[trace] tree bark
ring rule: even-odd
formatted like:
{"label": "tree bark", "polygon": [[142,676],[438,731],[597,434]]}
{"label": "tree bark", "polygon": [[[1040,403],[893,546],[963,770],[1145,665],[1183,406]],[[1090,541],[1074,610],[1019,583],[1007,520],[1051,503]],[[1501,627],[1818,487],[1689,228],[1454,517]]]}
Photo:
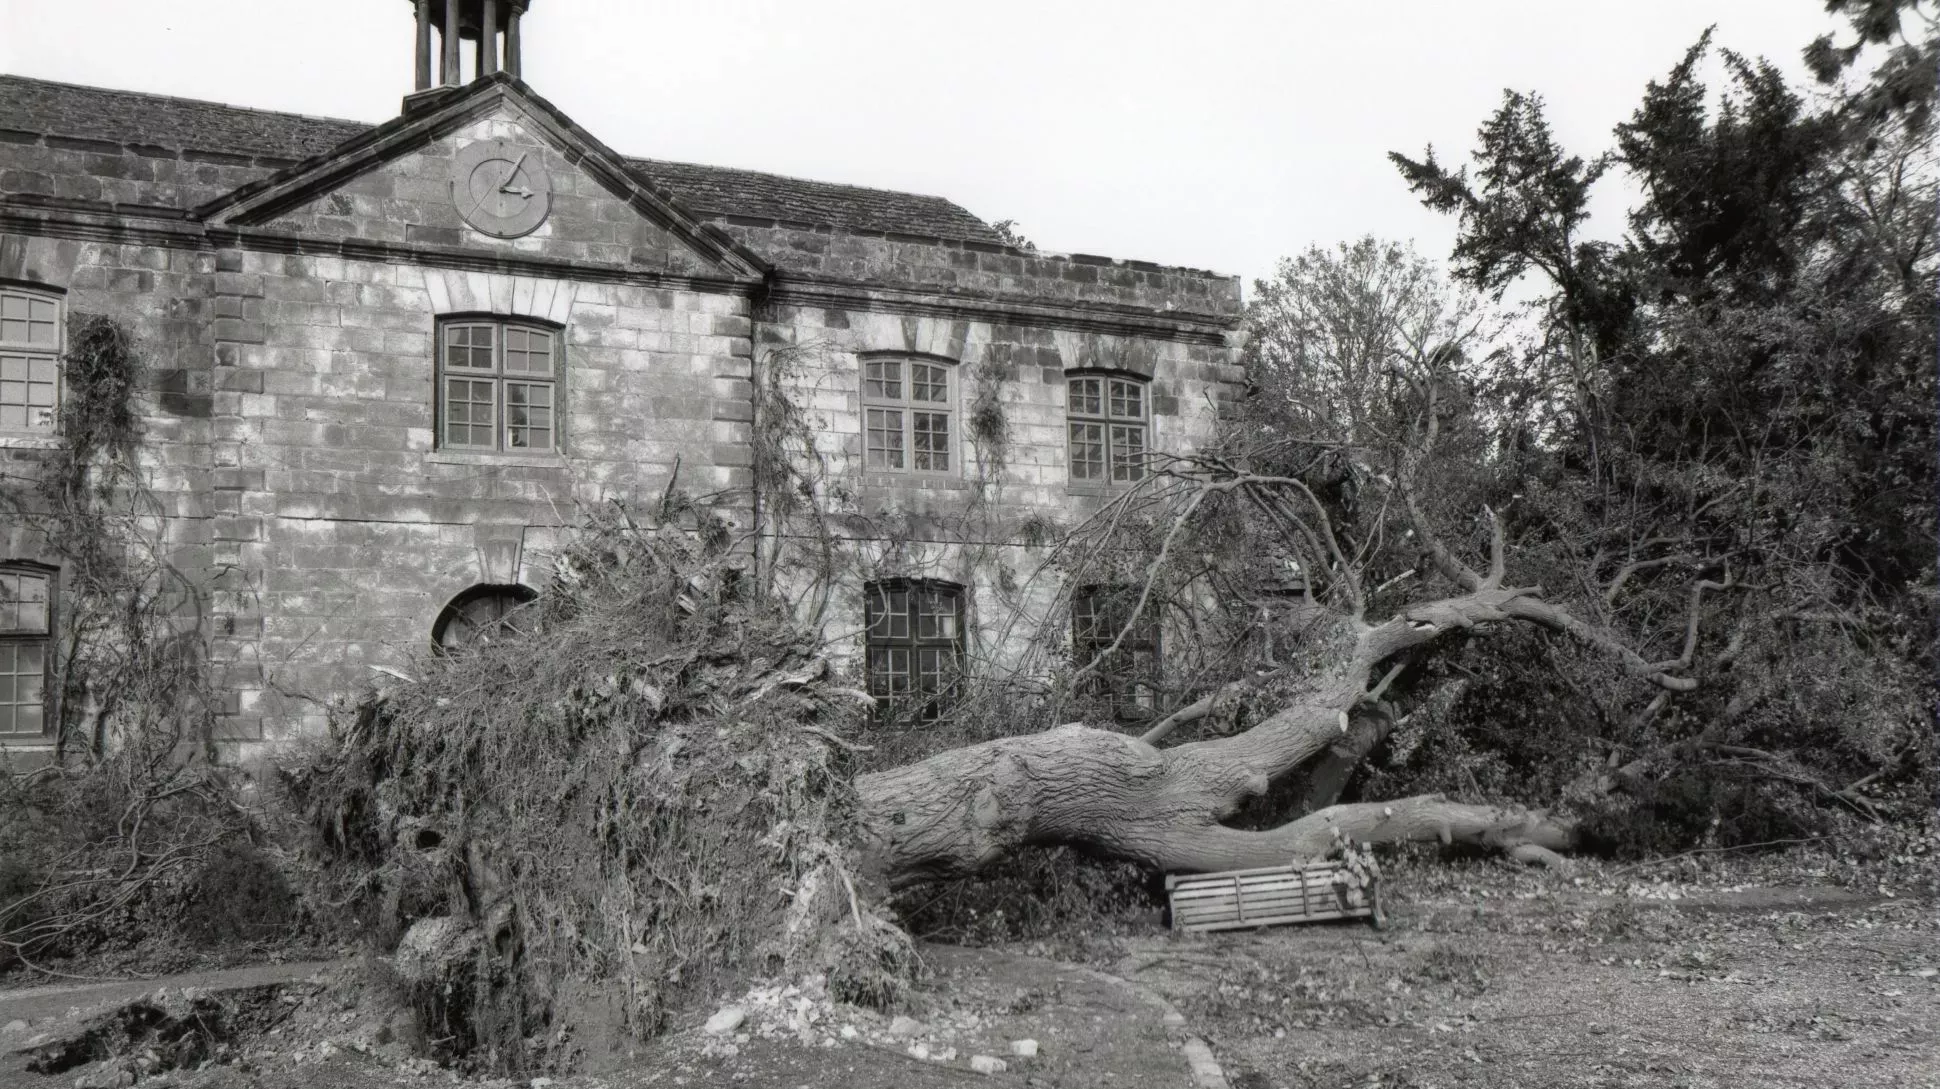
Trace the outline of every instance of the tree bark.
{"label": "tree bark", "polygon": [[1240,830],[1223,825],[1247,798],[1263,794],[1273,780],[1297,768],[1346,735],[1351,711],[1371,697],[1368,680],[1384,661],[1452,631],[1506,619],[1526,592],[1484,583],[1464,595],[1413,608],[1377,625],[1316,609],[1304,648],[1308,667],[1285,686],[1287,707],[1240,734],[1163,749],[1113,731],[1077,725],[950,750],[919,762],[858,778],[864,850],[875,873],[893,885],[973,872],[1020,847],[1065,844],[1180,873],[1279,865],[1323,855],[1337,831],[1366,842],[1440,841],[1467,843],[1545,861],[1574,842],[1573,829],[1540,813],[1421,796],[1392,802],[1328,807],[1273,830]]}

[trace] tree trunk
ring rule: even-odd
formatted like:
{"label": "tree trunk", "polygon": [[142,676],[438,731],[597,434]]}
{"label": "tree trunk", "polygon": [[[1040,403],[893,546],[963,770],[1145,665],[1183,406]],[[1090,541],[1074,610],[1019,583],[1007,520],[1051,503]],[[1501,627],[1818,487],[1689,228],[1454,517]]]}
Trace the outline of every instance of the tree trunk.
{"label": "tree trunk", "polygon": [[1064,844],[1177,872],[1210,871],[1280,865],[1325,854],[1336,832],[1375,843],[1435,840],[1468,843],[1544,862],[1573,843],[1573,829],[1540,813],[1486,805],[1463,805],[1435,797],[1328,807],[1276,829],[1252,831],[1223,826],[1241,804],[1344,737],[1351,712],[1368,698],[1372,670],[1398,653],[1475,623],[1507,620],[1521,592],[1485,584],[1462,597],[1433,602],[1376,625],[1316,609],[1308,624],[1305,671],[1282,686],[1288,706],[1241,734],[1162,749],[1121,733],[1077,725],[950,750],[919,762],[859,778],[864,846],[874,872],[894,885],[971,872],[1023,846]]}

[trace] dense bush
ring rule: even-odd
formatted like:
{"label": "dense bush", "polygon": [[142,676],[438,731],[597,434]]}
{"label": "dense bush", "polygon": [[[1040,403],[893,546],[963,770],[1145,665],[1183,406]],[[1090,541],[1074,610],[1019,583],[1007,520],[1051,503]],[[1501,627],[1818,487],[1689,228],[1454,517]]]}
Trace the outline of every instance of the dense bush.
{"label": "dense bush", "polygon": [[[164,970],[184,965],[187,945],[226,946],[238,941],[296,937],[297,914],[284,879],[267,857],[248,845],[269,830],[238,802],[239,772],[196,764],[151,766],[134,762],[123,753],[101,761],[0,780],[0,943],[0,968],[80,956],[134,958],[128,966]],[[247,926],[257,918],[275,918],[274,929]]]}

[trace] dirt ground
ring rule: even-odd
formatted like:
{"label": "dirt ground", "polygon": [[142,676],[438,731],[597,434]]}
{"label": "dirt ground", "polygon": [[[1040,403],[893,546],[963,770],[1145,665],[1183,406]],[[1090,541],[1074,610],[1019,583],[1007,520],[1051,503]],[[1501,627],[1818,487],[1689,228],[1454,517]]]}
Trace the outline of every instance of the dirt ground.
{"label": "dirt ground", "polygon": [[[782,1030],[754,1015],[738,1032],[709,1036],[694,1020],[606,1070],[547,1080],[481,1079],[477,1089],[531,1085],[567,1089],[836,1086],[929,1089],[987,1083],[1066,1089],[1194,1086],[1182,1046],[1190,1035],[1207,1039],[1231,1089],[1527,1087],[1940,1087],[1940,913],[1929,878],[1896,884],[1835,879],[1796,861],[1627,867],[1583,862],[1568,873],[1521,871],[1499,863],[1406,863],[1390,867],[1385,931],[1354,922],[1188,937],[1145,926],[1128,935],[1008,950],[927,947],[934,976],[901,1030],[870,1012],[824,1005],[813,1025]],[[41,1077],[0,1061],[0,1083],[39,1089],[93,1084],[253,1089],[330,1085],[359,1089],[450,1085],[458,1076],[411,1055],[397,1016],[347,972],[290,984],[242,1022],[252,1027],[188,1069],[133,1071],[122,1056]],[[58,1025],[52,1017],[0,1028],[0,1053]],[[991,1077],[968,1068],[973,1054],[1005,1058],[1009,1068]],[[1008,1049],[1019,1038],[1038,1041],[1038,1056],[1020,1059]],[[772,992],[783,1015],[793,1000]]]}
{"label": "dirt ground", "polygon": [[1487,863],[1467,867],[1405,870],[1390,882],[1391,919],[1385,931],[1333,924],[1182,939],[1169,936],[1133,940],[1115,970],[1171,999],[1210,1041],[1234,1089],[1353,1087],[1724,1087],[1940,1087],[1940,919],[1934,900],[1908,889],[1762,884],[1742,869],[1578,867],[1575,876],[1515,872]]}

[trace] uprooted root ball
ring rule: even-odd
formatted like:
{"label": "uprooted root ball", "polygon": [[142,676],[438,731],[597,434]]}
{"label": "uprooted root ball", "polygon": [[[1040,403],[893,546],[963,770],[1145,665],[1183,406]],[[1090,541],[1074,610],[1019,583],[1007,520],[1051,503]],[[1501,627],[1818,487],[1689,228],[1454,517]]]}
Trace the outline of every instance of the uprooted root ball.
{"label": "uprooted root ball", "polygon": [[[572,1060],[576,1034],[651,1034],[685,1001],[702,999],[737,975],[822,971],[849,1001],[890,1002],[910,976],[914,959],[905,936],[858,897],[844,844],[854,808],[843,730],[859,721],[867,696],[838,686],[785,605],[736,576],[718,534],[638,525],[617,507],[591,517],[557,563],[553,585],[512,624],[472,650],[422,663],[421,678],[365,702],[326,750],[287,770],[288,783],[308,814],[335,900],[351,905],[379,945],[403,938],[394,966],[400,985],[416,998],[426,1033],[477,1065],[511,1070],[561,1066]],[[593,1004],[620,1024],[585,1025]],[[588,1005],[573,996],[620,996]]]}

